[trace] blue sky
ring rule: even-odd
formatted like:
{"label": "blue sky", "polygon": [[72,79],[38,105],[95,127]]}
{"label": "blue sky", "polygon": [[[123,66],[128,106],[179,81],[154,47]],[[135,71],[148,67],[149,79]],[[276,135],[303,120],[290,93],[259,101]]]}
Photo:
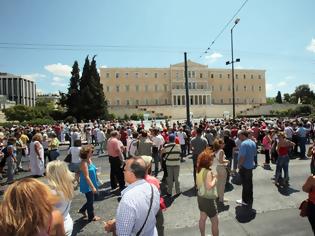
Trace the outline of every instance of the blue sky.
{"label": "blue sky", "polygon": [[[188,58],[199,63],[206,64],[211,68],[230,68],[225,65],[225,61],[230,60],[230,29],[233,25],[233,21],[215,42],[207,54],[203,53],[240,7],[246,0],[111,0],[68,0],[64,1],[60,0],[0,0],[0,71],[27,76],[35,79],[39,90],[46,92],[66,91],[69,81],[70,73],[74,60],[78,60],[81,69],[86,55],[97,55],[96,59],[99,67],[165,67],[183,61],[183,52],[188,51]],[[234,30],[234,56],[241,59],[235,68],[254,69],[266,69],[267,96],[276,96],[277,91],[292,93],[297,85],[308,83],[315,92],[315,0],[248,0],[237,16],[241,20]]]}

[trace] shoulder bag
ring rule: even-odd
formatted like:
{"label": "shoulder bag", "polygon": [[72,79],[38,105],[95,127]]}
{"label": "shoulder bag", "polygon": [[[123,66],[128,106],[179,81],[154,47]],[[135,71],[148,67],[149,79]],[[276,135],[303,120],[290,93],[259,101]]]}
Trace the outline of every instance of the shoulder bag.
{"label": "shoulder bag", "polygon": [[198,189],[198,196],[203,197],[201,198],[212,199],[216,199],[218,197],[216,188],[214,185],[209,191],[206,187],[206,180],[208,171],[204,170],[203,175],[203,183]]}
{"label": "shoulder bag", "polygon": [[150,206],[145,220],[142,226],[136,235],[137,236],[139,236],[141,233],[146,223],[150,212],[152,207],[154,193],[153,192],[153,188],[151,184],[150,185],[151,189],[151,193]]}

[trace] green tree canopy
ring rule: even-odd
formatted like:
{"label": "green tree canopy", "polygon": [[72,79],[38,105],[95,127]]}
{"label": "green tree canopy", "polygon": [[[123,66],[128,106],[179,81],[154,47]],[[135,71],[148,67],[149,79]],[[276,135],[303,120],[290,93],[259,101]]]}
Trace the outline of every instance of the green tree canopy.
{"label": "green tree canopy", "polygon": [[275,99],[276,104],[277,103],[281,103],[280,104],[282,103],[282,98],[281,93],[279,90]]}

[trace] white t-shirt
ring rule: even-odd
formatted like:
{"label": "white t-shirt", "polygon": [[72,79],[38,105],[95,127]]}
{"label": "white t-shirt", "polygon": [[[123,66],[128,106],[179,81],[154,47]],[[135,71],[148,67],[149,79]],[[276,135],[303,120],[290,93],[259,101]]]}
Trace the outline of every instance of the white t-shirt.
{"label": "white t-shirt", "polygon": [[81,162],[80,157],[80,153],[81,147],[70,147],[69,151],[68,149],[68,154],[71,153],[71,163],[73,163],[77,164]]}
{"label": "white t-shirt", "polygon": [[181,145],[185,145],[185,143],[186,133],[184,132],[177,132],[177,136],[179,139],[179,144]]}

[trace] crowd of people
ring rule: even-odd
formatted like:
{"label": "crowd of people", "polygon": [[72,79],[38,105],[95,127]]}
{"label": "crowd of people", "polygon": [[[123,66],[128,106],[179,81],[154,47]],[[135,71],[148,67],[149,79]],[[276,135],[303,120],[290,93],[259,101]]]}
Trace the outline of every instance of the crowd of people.
{"label": "crowd of people", "polygon": [[[276,164],[274,184],[280,187],[289,186],[289,163],[292,158],[306,159],[310,157],[310,175],[303,187],[304,191],[309,193],[309,212],[308,217],[314,232],[315,181],[314,182],[315,166],[314,121],[302,119],[286,120],[242,119],[235,121],[227,121],[222,119],[202,120],[190,126],[178,121],[173,123],[168,122],[157,124],[153,121],[150,127],[145,127],[144,123],[122,122],[90,122],[83,124],[58,124],[51,126],[0,128],[0,176],[9,186],[4,195],[0,208],[1,225],[0,235],[72,235],[73,222],[69,212],[75,189],[79,188],[86,198],[86,203],[77,211],[90,222],[102,219],[95,215],[93,204],[100,182],[97,175],[97,167],[93,162],[93,153],[101,157],[107,151],[110,168],[110,190],[121,197],[116,214],[116,219],[105,222],[104,229],[118,235],[164,235],[163,212],[166,208],[164,201],[167,198],[175,198],[181,194],[180,179],[181,164],[191,158],[192,162],[194,186],[197,194],[197,201],[200,212],[199,227],[201,235],[205,235],[205,221],[210,218],[212,235],[219,235],[218,209],[229,202],[224,196],[225,189],[231,180],[239,178],[242,185],[242,198],[235,202],[250,211],[253,205],[253,170],[259,165],[257,156],[260,151],[265,157],[263,168],[270,169],[270,163]],[[58,160],[60,153],[59,148],[61,144],[69,145],[67,162]],[[14,181],[17,174],[29,170],[32,177]],[[46,176],[47,184],[43,184],[35,178]],[[22,160],[29,160],[28,168],[22,167]],[[37,201],[36,198],[44,195],[48,197],[43,201]],[[305,150],[308,143],[313,143],[309,150]],[[161,191],[160,184],[165,186],[166,192]],[[15,213],[21,211],[21,215]]]}

